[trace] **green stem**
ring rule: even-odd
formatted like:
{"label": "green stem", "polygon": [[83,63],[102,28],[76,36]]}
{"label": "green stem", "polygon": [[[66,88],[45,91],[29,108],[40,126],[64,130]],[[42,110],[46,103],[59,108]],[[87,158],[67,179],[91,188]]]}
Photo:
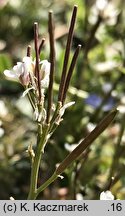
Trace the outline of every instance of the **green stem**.
{"label": "green stem", "polygon": [[43,129],[43,133],[41,133],[41,125],[39,125],[38,134],[37,143],[37,147],[34,160],[32,165],[31,176],[30,189],[29,194],[27,199],[29,200],[33,200],[36,199],[37,193],[37,187],[38,175],[40,164],[41,159],[44,146],[46,142],[47,135],[48,133],[49,125],[46,124]]}
{"label": "green stem", "polygon": [[36,198],[39,194],[40,193],[52,183],[58,176],[55,171],[52,176],[43,184],[37,189],[36,196]]}

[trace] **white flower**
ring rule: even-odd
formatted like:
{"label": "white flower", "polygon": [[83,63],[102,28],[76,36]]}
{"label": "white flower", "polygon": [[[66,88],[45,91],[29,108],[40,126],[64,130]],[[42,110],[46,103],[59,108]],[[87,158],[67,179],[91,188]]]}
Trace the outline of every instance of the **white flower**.
{"label": "white flower", "polygon": [[49,84],[50,69],[50,62],[46,61],[48,60],[44,60],[40,62],[41,68],[40,67],[41,77],[41,88],[47,88]]}
{"label": "white flower", "polygon": [[104,190],[100,195],[100,200],[114,200],[114,195],[110,192],[112,191],[107,190],[107,191],[104,192]]}
{"label": "white flower", "polygon": [[17,65],[14,66],[12,70],[5,70],[4,73],[7,77],[11,78],[16,79],[18,80],[18,78],[23,85],[28,85],[29,81],[29,74],[32,69],[32,65],[33,63],[31,58],[29,57],[24,57],[23,60],[23,62],[17,62]]}
{"label": "white flower", "polygon": [[106,0],[101,0],[103,1],[97,0],[96,2],[96,6],[98,9],[99,10],[104,10],[107,5],[108,5],[108,1]]}
{"label": "white flower", "polygon": [[[35,69],[36,61],[34,60],[33,62],[32,59],[29,57],[24,57],[22,62],[17,62],[17,63],[13,68],[12,70],[5,70],[4,73],[7,77],[12,78],[18,80],[24,85],[28,85],[30,80],[29,73],[33,79],[32,81],[34,81]],[[50,67],[50,63],[46,60],[42,60],[44,61],[39,62],[40,67],[41,79],[41,88],[44,89],[48,87],[49,83]],[[35,85],[34,86],[35,88]]]}
{"label": "white flower", "polygon": [[62,117],[63,116],[66,109],[71,106],[75,104],[75,101],[71,102],[70,102],[66,104],[61,108],[59,112],[59,116]]}

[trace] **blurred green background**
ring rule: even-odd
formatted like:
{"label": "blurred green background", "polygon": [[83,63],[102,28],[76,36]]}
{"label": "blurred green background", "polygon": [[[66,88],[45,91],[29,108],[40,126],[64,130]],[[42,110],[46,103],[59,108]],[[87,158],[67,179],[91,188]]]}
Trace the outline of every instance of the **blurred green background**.
{"label": "blurred green background", "polygon": [[[113,122],[108,128],[78,159],[65,171],[63,180],[58,179],[40,195],[39,199],[99,199],[99,193],[108,188],[112,176],[116,177],[111,188],[111,189],[116,198],[125,199],[125,136],[124,132],[125,120],[125,24],[125,2],[121,0],[114,0],[109,2],[98,0],[77,0],[78,13],[71,53],[72,55],[77,45],[81,44],[82,48],[71,82],[68,94],[67,101],[76,101],[75,105],[66,111],[63,121],[47,145],[40,169],[39,184],[45,181],[51,175],[55,168],[56,164],[60,162],[73,148],[83,138],[87,135],[102,118],[113,108],[118,106],[119,113]],[[48,22],[48,12],[51,8],[54,12],[55,26],[56,50],[56,64],[54,94],[54,99],[56,104],[59,84],[68,29],[73,6],[77,2],[73,0],[66,0],[62,1],[56,0],[16,0],[0,0],[0,200],[7,199],[12,196],[16,199],[26,199],[29,190],[30,174],[30,161],[26,151],[30,143],[35,146],[36,138],[36,126],[33,120],[33,113],[27,98],[22,98],[23,88],[19,83],[7,79],[2,72],[6,69],[11,69],[16,62],[21,60],[26,54],[27,45],[32,45],[32,53],[34,56],[33,31],[33,24],[36,20],[39,24],[39,31],[40,39],[45,36],[46,42],[41,54],[41,59],[49,59]]]}

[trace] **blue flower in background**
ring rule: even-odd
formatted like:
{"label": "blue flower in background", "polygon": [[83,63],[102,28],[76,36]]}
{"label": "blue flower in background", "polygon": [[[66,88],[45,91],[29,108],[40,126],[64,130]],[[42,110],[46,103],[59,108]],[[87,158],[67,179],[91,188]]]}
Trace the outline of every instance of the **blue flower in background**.
{"label": "blue flower in background", "polygon": [[101,97],[96,94],[90,94],[89,96],[85,101],[85,103],[90,105],[95,108],[98,108],[100,105],[102,101]]}
{"label": "blue flower in background", "polygon": [[[94,108],[98,108],[101,104],[103,100],[103,98],[96,94],[90,94],[88,98],[86,98],[85,103],[93,107]],[[104,105],[102,109],[104,110],[102,111],[108,111],[112,109],[115,105],[115,101],[113,97],[110,97],[107,101],[105,105]]]}

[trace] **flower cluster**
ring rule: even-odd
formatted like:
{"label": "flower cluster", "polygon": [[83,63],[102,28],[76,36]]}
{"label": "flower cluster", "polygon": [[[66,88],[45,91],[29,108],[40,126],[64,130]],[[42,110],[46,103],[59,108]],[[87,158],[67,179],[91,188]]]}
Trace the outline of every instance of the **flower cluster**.
{"label": "flower cluster", "polygon": [[[36,60],[32,60],[32,58],[28,56],[25,56],[22,61],[23,62],[17,62],[17,63],[13,68],[12,70],[5,70],[4,73],[7,77],[15,80],[18,81],[24,86],[25,90],[22,96],[26,96],[24,95],[28,94],[29,98],[30,101],[34,111],[35,119],[35,120],[40,121],[41,119],[41,114],[39,111],[38,106],[39,96],[38,79],[36,76],[35,71],[36,73]],[[50,62],[49,62],[46,60],[41,60],[43,61],[39,61],[39,66],[40,84],[39,82],[40,88],[40,89],[41,98],[42,96],[44,101],[44,92],[47,87],[48,89],[49,84],[50,70]],[[45,118],[44,119],[45,121]]]}
{"label": "flower cluster", "polygon": [[[14,66],[12,70],[5,70],[4,73],[7,77],[15,79],[15,80],[19,80],[20,82],[23,86],[27,86],[32,82],[30,78],[32,76],[33,79],[35,79],[35,64],[36,66],[35,59],[33,62],[32,58],[27,56],[28,57],[24,57],[22,62],[17,62],[17,65]],[[47,88],[49,84],[50,65],[50,63],[46,60],[44,60],[39,62],[40,67],[41,83],[41,88]]]}
{"label": "flower cluster", "polygon": [[[14,79],[20,82],[24,86],[25,90],[22,96],[28,95],[28,97],[33,109],[36,121],[44,126],[46,124],[50,124],[50,130],[49,128],[50,135],[60,123],[63,120],[62,117],[64,115],[65,109],[69,107],[76,102],[70,102],[65,104],[66,95],[69,85],[72,74],[80,51],[81,45],[78,45],[72,59],[72,60],[70,65],[68,69],[68,65],[70,50],[72,44],[73,34],[75,23],[77,11],[77,6],[74,6],[73,15],[72,13],[71,23],[68,36],[66,48],[65,53],[61,79],[59,87],[58,98],[57,105],[53,106],[54,102],[53,101],[53,85],[54,81],[55,63],[54,27],[53,19],[53,15],[51,11],[49,13],[49,19],[48,28],[49,32],[50,50],[50,62],[47,60],[40,60],[40,53],[45,40],[44,37],[39,45],[38,30],[38,23],[34,22],[34,38],[35,56],[35,60],[32,59],[31,52],[31,48],[32,47],[28,46],[27,51],[27,55],[23,58],[22,62],[18,62],[13,68],[12,70],[5,70],[4,73],[8,78]],[[47,103],[47,107],[45,109],[45,89],[47,89],[48,93]],[[53,107],[57,107],[54,110]]]}

